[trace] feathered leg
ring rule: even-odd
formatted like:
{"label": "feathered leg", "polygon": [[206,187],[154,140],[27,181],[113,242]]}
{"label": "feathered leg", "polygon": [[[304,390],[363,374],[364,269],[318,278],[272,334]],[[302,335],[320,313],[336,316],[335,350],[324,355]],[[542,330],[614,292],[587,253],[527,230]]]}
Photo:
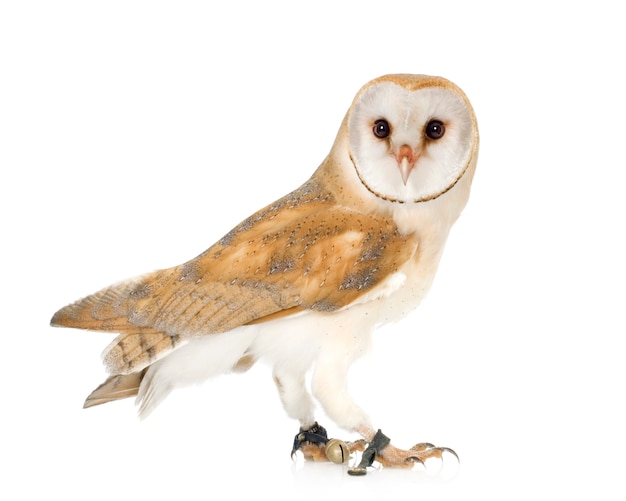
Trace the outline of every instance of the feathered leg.
{"label": "feathered leg", "polygon": [[353,358],[345,356],[345,352],[339,352],[335,350],[328,350],[320,355],[312,379],[312,390],[315,397],[320,402],[328,416],[342,427],[359,433],[365,439],[348,445],[350,452],[363,449],[364,442],[368,444],[364,451],[361,463],[347,472],[352,475],[366,475],[366,468],[376,460],[384,466],[410,468],[431,458],[441,458],[444,452],[449,452],[455,456],[455,452],[449,448],[436,447],[428,443],[420,443],[407,450],[400,449],[390,444],[390,440],[380,430],[376,431],[372,426],[366,413],[356,404],[348,393],[347,382],[348,368]]}

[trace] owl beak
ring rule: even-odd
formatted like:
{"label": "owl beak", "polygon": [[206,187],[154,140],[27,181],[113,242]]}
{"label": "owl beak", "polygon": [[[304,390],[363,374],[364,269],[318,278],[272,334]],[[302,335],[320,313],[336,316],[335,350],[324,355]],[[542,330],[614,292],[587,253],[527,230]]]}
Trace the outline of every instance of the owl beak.
{"label": "owl beak", "polygon": [[409,146],[405,144],[400,149],[396,157],[398,165],[402,178],[404,185],[406,185],[408,181],[409,177],[411,173],[414,168],[416,160],[419,155],[415,155],[413,151]]}

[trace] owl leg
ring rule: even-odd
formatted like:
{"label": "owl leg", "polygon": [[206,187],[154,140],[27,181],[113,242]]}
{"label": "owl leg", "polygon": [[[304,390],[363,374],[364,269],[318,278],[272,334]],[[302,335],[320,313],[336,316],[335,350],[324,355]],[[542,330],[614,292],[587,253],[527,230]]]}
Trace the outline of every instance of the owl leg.
{"label": "owl leg", "polygon": [[357,432],[360,428],[371,429],[369,417],[354,401],[348,391],[348,370],[355,357],[347,356],[340,350],[330,349],[320,354],[314,370],[311,382],[312,393],[322,406],[327,414],[336,424],[345,429]]}
{"label": "owl leg", "polygon": [[400,449],[391,444],[389,439],[380,430],[376,431],[369,423],[369,419],[362,409],[352,400],[347,390],[347,375],[349,362],[331,352],[324,356],[320,356],[312,380],[312,389],[314,395],[322,405],[329,417],[342,427],[360,434],[364,440],[347,445],[350,452],[357,450],[362,450],[361,463],[347,472],[352,475],[366,475],[367,467],[372,465],[374,459],[386,467],[394,467],[411,468],[417,463],[424,463],[427,459],[434,458],[441,459],[444,452],[449,452],[456,456],[453,450],[443,447],[436,447],[428,443],[420,443],[407,450]]}
{"label": "owl leg", "polygon": [[302,451],[306,459],[316,459],[321,460],[325,457],[324,453],[325,445],[328,439],[325,429],[317,424],[314,418],[314,404],[309,393],[306,388],[305,372],[289,370],[283,367],[275,367],[273,376],[282,404],[288,416],[300,422],[300,430],[295,438],[291,454],[292,458],[298,450]]}
{"label": "owl leg", "polygon": [[[350,398],[346,391],[347,384],[346,380],[347,366],[346,361],[333,362],[329,359],[327,368],[323,358],[318,362],[312,381],[313,392],[331,418],[341,426],[345,428],[351,428],[343,418],[347,417],[359,422],[363,419],[367,419],[363,412]],[[310,424],[301,422],[300,431],[295,436],[292,451],[292,457],[299,449],[307,460],[322,461],[331,461],[335,463],[342,463],[348,460],[350,454],[358,450],[363,451],[366,445],[365,440],[359,440],[352,442],[346,442],[336,439],[329,439],[326,430],[316,422]],[[343,405],[348,401],[348,406]]]}
{"label": "owl leg", "polygon": [[314,404],[310,395],[306,388],[305,373],[296,373],[275,367],[273,377],[282,403],[285,410],[289,417],[298,420],[303,428],[308,429],[315,424],[314,413]]}
{"label": "owl leg", "polygon": [[364,449],[365,443],[361,441],[349,444],[334,440],[329,440],[326,430],[314,420],[314,404],[310,395],[306,388],[305,373],[291,371],[284,368],[274,367],[274,379],[283,405],[288,415],[300,422],[300,428],[294,439],[291,455],[293,459],[297,451],[301,451],[306,460],[344,462],[350,453],[358,448]]}

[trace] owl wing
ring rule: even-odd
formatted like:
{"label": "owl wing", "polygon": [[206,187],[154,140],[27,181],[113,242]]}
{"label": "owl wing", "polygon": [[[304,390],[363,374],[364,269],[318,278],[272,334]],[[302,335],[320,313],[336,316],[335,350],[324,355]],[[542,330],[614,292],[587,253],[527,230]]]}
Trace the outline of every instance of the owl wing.
{"label": "owl wing", "polygon": [[155,272],[112,286],[59,310],[52,319],[52,325],[122,333],[105,353],[105,363],[112,372],[127,373],[142,369],[192,336],[224,332],[240,326],[306,310],[332,312],[349,305],[384,281],[414,255],[418,243],[414,236],[401,235],[393,222],[380,216],[358,213],[335,204],[331,195],[322,189],[305,186],[245,220],[203,254],[180,266]]}

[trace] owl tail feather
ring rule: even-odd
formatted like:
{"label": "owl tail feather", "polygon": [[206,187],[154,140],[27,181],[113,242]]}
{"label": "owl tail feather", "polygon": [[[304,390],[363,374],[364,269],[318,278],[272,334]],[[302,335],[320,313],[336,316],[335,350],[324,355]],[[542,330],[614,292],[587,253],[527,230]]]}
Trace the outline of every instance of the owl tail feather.
{"label": "owl tail feather", "polygon": [[109,377],[88,396],[84,403],[83,409],[113,401],[138,395],[139,388],[147,369],[145,369],[139,372],[130,374],[117,374]]}

